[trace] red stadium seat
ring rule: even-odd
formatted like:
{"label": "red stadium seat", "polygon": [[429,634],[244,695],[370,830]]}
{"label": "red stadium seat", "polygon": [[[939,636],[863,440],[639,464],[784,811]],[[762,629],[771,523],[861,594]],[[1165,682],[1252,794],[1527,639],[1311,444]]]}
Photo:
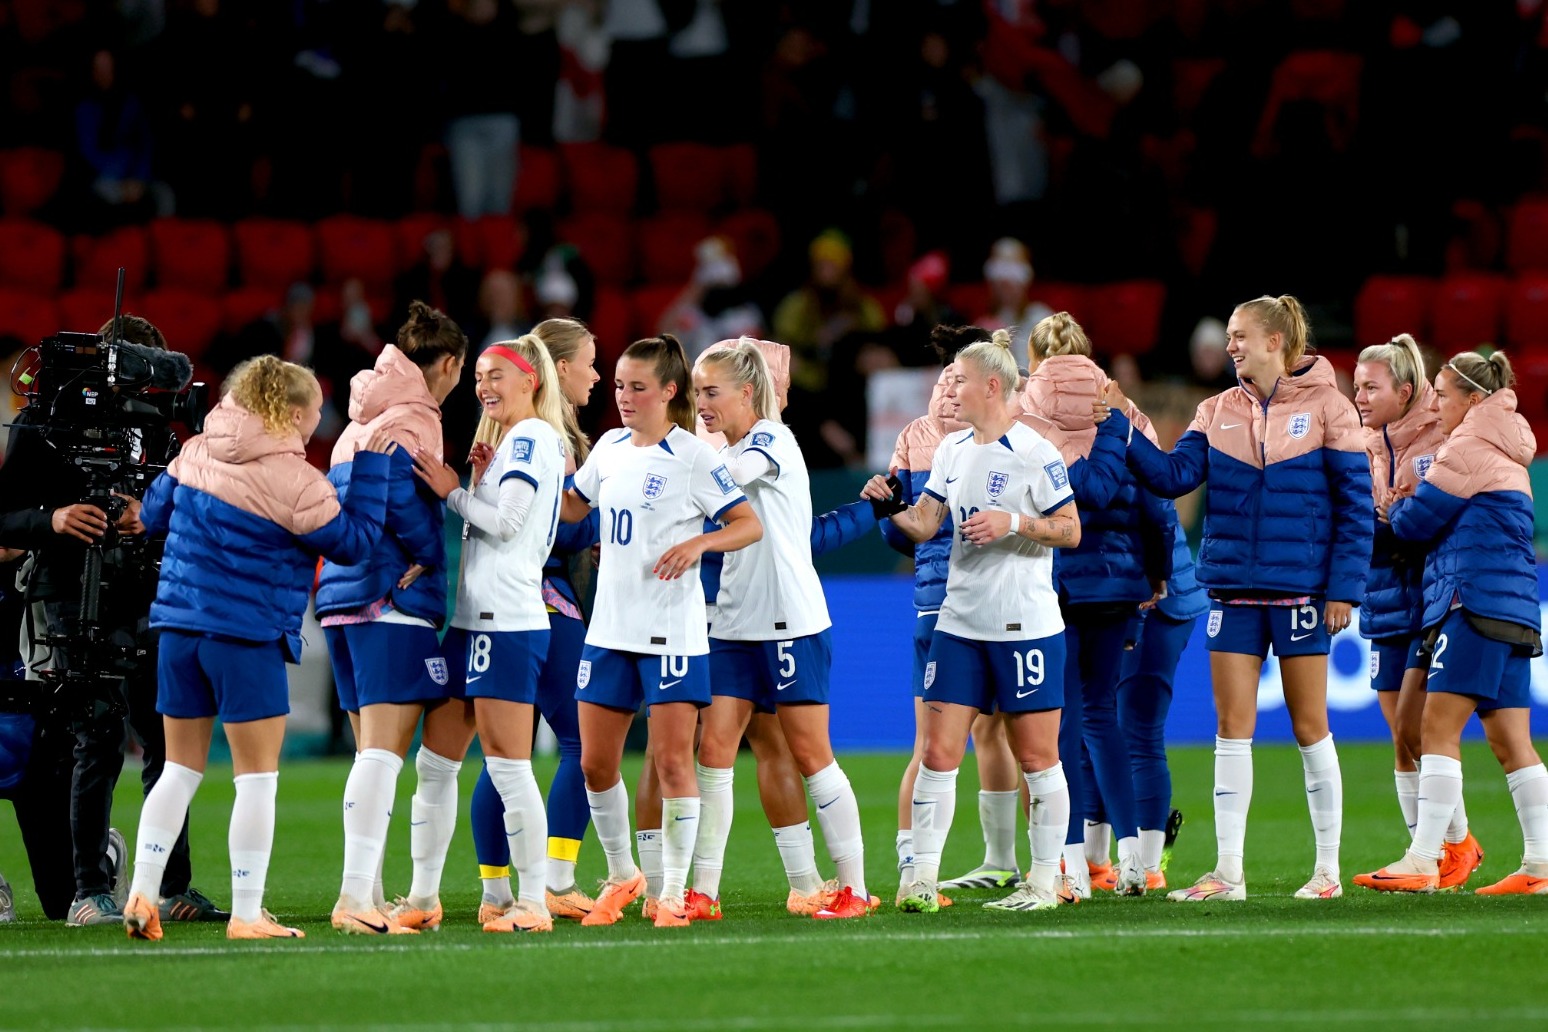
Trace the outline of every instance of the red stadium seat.
{"label": "red stadium seat", "polygon": [[635,334],[640,337],[656,335],[660,328],[662,316],[684,289],[681,284],[658,284],[638,288],[631,293],[630,300]]}
{"label": "red stadium seat", "polygon": [[552,149],[521,146],[519,150],[517,176],[512,202],[513,211],[520,213],[535,210],[553,211],[558,206],[561,192],[562,178],[559,156]]}
{"label": "red stadium seat", "polygon": [[19,147],[0,152],[0,215],[7,217],[24,217],[32,214],[52,200],[58,191],[65,172],[65,156],[57,151],[34,147]]}
{"label": "red stadium seat", "polygon": [[99,237],[81,235],[73,238],[72,247],[75,285],[80,288],[112,291],[116,289],[117,268],[125,268],[125,290],[132,293],[142,290],[146,284],[149,266],[149,250],[147,233],[141,226],[124,226]]}
{"label": "red stadium seat", "polygon": [[722,148],[722,160],[726,178],[726,189],[732,203],[744,207],[755,205],[758,201],[758,156],[756,148],[750,144],[739,144]]}
{"label": "red stadium seat", "polygon": [[316,266],[316,247],[311,228],[302,222],[252,217],[238,222],[232,227],[236,243],[239,282],[248,287],[284,288],[296,282],[309,282]]}
{"label": "red stadium seat", "polygon": [[667,212],[638,222],[638,234],[641,276],[648,282],[682,284],[692,275],[696,264],[695,249],[699,243],[711,234],[711,225],[706,216],[698,212],[677,211]]}
{"label": "red stadium seat", "polygon": [[[621,291],[606,287],[597,287],[592,315],[587,322],[596,340],[598,351],[595,367],[603,378],[596,389],[605,393],[609,390],[617,359],[630,343],[642,336],[634,318],[628,297]],[[610,411],[615,408],[610,404],[605,407]]]}
{"label": "red stadium seat", "polygon": [[1432,309],[1431,344],[1448,355],[1454,351],[1475,348],[1484,343],[1496,343],[1500,338],[1503,310],[1503,282],[1499,277],[1479,274],[1457,274],[1441,280],[1435,292]]}
{"label": "red stadium seat", "polygon": [[1548,269],[1548,197],[1532,197],[1520,201],[1511,211],[1508,225],[1507,264],[1512,271],[1528,269]]}
{"label": "red stadium seat", "polygon": [[425,257],[425,240],[434,230],[451,228],[450,220],[441,214],[424,212],[412,214],[399,219],[394,227],[398,250],[397,259],[400,270],[411,268]]}
{"label": "red stadium seat", "polygon": [[635,262],[632,227],[627,219],[613,215],[592,213],[574,216],[561,222],[558,227],[558,239],[575,246],[599,283],[614,286],[623,286],[634,278]]}
{"label": "red stadium seat", "polygon": [[756,208],[744,208],[728,215],[716,225],[715,232],[731,240],[745,282],[756,280],[764,274],[778,258],[781,244],[780,222],[771,212]]}
{"label": "red stadium seat", "polygon": [[[1084,327],[1090,329],[1098,314],[1094,310],[1094,302],[1100,287],[1087,287],[1079,284],[1056,281],[1034,281],[1029,293],[1031,298],[1046,305],[1054,312],[1066,311]],[[1111,351],[1109,346],[1096,342],[1095,346],[1102,350]]]}
{"label": "red stadium seat", "polygon": [[707,213],[719,207],[724,199],[726,180],[722,150],[705,144],[690,142],[656,144],[649,149],[648,156],[654,180],[657,208],[662,211],[682,210]]}
{"label": "red stadium seat", "polygon": [[339,283],[352,278],[360,279],[368,291],[390,291],[398,272],[397,251],[392,227],[386,222],[349,215],[335,215],[317,222],[316,231],[322,276],[327,283]]}
{"label": "red stadium seat", "polygon": [[284,291],[277,287],[247,286],[227,292],[221,297],[222,323],[225,331],[235,333],[282,307]]}
{"label": "red stadium seat", "polygon": [[[61,329],[59,308],[53,296],[22,290],[0,288],[0,337],[15,337],[30,347]],[[95,324],[90,329],[97,329]]]}
{"label": "red stadium seat", "polygon": [[567,143],[560,146],[560,153],[568,188],[571,209],[575,214],[600,213],[621,216],[628,216],[634,209],[639,175],[635,157],[630,151],[602,143]]}
{"label": "red stadium seat", "polygon": [[1167,292],[1162,282],[1151,280],[1135,280],[1109,284],[1093,288],[1086,303],[1089,313],[1091,336],[1094,348],[1107,355],[1125,354],[1136,355],[1148,353],[1158,344],[1161,319]]}
{"label": "red stadium seat", "polygon": [[176,288],[213,294],[224,290],[228,284],[231,259],[231,241],[227,226],[211,220],[170,218],[161,218],[151,222],[149,229],[152,264],[156,284],[160,289]]}
{"label": "red stadium seat", "polygon": [[63,277],[66,249],[65,237],[53,228],[38,222],[18,219],[0,221],[0,289],[13,289],[52,294],[59,290]]}
{"label": "red stadium seat", "polygon": [[1534,345],[1515,347],[1508,351],[1517,380],[1515,388],[1518,410],[1533,426],[1534,431],[1537,435],[1540,448],[1548,444],[1548,437],[1544,429],[1548,422],[1548,346]]}
{"label": "red stadium seat", "polygon": [[458,241],[458,252],[464,264],[476,269],[502,268],[513,269],[525,250],[526,236],[523,223],[511,216],[487,215],[475,220],[459,220],[455,228]]}
{"label": "red stadium seat", "polygon": [[[92,287],[81,287],[61,293],[58,298],[60,329],[76,332],[94,333],[113,316],[115,295],[113,290],[104,290]],[[126,312],[135,313],[135,307],[132,299],[139,295],[131,294],[126,297],[124,308]]]}
{"label": "red stadium seat", "polygon": [[1510,285],[1506,305],[1506,327],[1505,340],[1510,348],[1548,348],[1548,272],[1523,274]]}
{"label": "red stadium seat", "polygon": [[972,323],[988,312],[989,292],[987,285],[981,282],[948,285],[946,292],[946,298],[951,307]]}
{"label": "red stadium seat", "polygon": [[1409,333],[1422,343],[1428,343],[1430,304],[1435,288],[1435,280],[1412,276],[1371,276],[1365,281],[1355,299],[1354,310],[1355,342],[1362,347],[1384,343],[1401,333]]}
{"label": "red stadium seat", "polygon": [[1323,108],[1326,135],[1334,150],[1342,152],[1352,141],[1358,119],[1360,78],[1364,60],[1357,54],[1325,50],[1293,51],[1275,69],[1266,103],[1261,116],[1253,146],[1254,155],[1261,158],[1273,155],[1278,149],[1276,130],[1280,114],[1285,105],[1298,102],[1311,102]]}
{"label": "red stadium seat", "polygon": [[202,355],[222,328],[223,314],[221,303],[215,296],[178,288],[163,288],[146,293],[133,311],[156,324],[166,338],[169,348],[196,357]]}

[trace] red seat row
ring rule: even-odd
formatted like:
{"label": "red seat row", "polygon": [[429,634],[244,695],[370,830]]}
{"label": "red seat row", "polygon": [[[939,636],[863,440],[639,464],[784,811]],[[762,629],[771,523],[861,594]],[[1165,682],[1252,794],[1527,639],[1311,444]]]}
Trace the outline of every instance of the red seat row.
{"label": "red seat row", "polygon": [[1362,345],[1382,343],[1398,333],[1410,332],[1422,343],[1444,352],[1474,348],[1484,342],[1512,347],[1548,347],[1548,270],[1524,273],[1512,279],[1484,273],[1458,273],[1440,279],[1400,276],[1373,276],[1366,281],[1356,298],[1354,316],[1356,340]]}
{"label": "red seat row", "polygon": [[[1109,356],[1122,354],[1135,355],[1147,353],[1158,344],[1166,293],[1165,285],[1156,280],[1132,280],[1098,285],[1035,281],[1030,292],[1032,300],[1041,302],[1054,311],[1068,311],[1088,333],[1096,350]],[[987,285],[974,283],[948,287],[947,300],[964,318],[975,321],[990,311]]]}

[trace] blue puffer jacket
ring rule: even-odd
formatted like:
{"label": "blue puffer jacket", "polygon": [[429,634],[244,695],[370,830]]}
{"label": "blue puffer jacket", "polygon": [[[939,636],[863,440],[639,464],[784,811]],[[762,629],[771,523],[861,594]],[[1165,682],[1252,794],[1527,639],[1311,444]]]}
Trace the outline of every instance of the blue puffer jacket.
{"label": "blue puffer jacket", "polygon": [[[442,452],[440,410],[417,366],[393,345],[387,345],[371,369],[361,371],[351,380],[350,422],[334,447],[329,479],[341,499],[350,494],[356,449],[379,430],[388,430],[399,445],[391,457],[386,525],[375,549],[360,562],[347,565],[326,561],[319,580],[316,609],[319,616],[356,611],[386,599],[399,612],[431,621],[438,629],[447,617],[448,574],[444,534],[445,505],[414,473],[413,453],[420,451],[438,461]],[[396,589],[399,579],[415,563],[427,568],[406,590]]]}
{"label": "blue puffer jacket", "polygon": [[[1424,547],[1399,540],[1388,523],[1376,522],[1372,559],[1360,616],[1360,635],[1372,639],[1412,637],[1422,632]],[[1382,428],[1366,428],[1366,447],[1372,473],[1373,501],[1378,507],[1389,504],[1396,494],[1411,495],[1423,480],[1445,438],[1435,406],[1435,392],[1428,382],[1421,381],[1420,390],[1407,412]]]}
{"label": "blue puffer jacket", "polygon": [[[890,465],[902,484],[903,501],[908,505],[918,504],[930,475],[935,451],[947,435],[968,428],[950,417],[955,408],[945,398],[944,369],[933,391],[928,414],[909,423],[899,435]],[[888,519],[878,523],[882,536],[889,546],[914,560],[914,606],[918,612],[937,612],[944,602],[953,534],[953,519],[948,512],[934,537],[918,544],[905,537]]]}
{"label": "blue puffer jacket", "polygon": [[1281,377],[1265,402],[1243,385],[1201,402],[1193,423],[1170,454],[1138,435],[1131,437],[1128,463],[1147,487],[1163,497],[1180,497],[1208,480],[1203,544],[1198,563],[1198,580],[1217,598],[1276,598],[1316,596],[1357,605],[1363,599],[1373,540],[1370,474],[1358,418],[1351,402],[1338,391],[1332,366],[1324,359],[1307,357],[1290,376]]}
{"label": "blue puffer jacket", "polygon": [[[575,523],[559,522],[550,554],[543,567],[543,585],[545,593],[552,590],[580,611],[580,598],[570,576],[569,560],[572,556],[585,552],[600,542],[600,509],[591,509],[585,518]],[[564,478],[564,489],[568,490],[574,486],[573,468]],[[721,553],[706,553],[701,562],[706,561],[714,554],[716,563],[723,561]]]}
{"label": "blue puffer jacket", "polygon": [[1534,544],[1534,510],[1528,468],[1536,452],[1536,440],[1526,420],[1517,413],[1514,391],[1500,390],[1474,404],[1440,449],[1413,497],[1396,501],[1388,511],[1393,533],[1402,540],[1433,544],[1424,569],[1422,626],[1427,629],[1443,622],[1455,601],[1472,614],[1540,630],[1541,621]]}
{"label": "blue puffer jacket", "polygon": [[1028,379],[1020,401],[1026,413],[1022,419],[1057,447],[1069,471],[1081,523],[1081,540],[1076,548],[1054,550],[1054,578],[1064,604],[1113,603],[1142,603],[1153,596],[1152,582],[1170,577],[1177,522],[1174,505],[1141,488],[1124,463],[1126,437],[1149,430],[1148,420],[1136,410],[1133,429],[1123,413],[1112,414],[1101,426],[1094,422],[1093,403],[1101,399],[1108,378],[1088,357],[1062,354],[1042,361]]}
{"label": "blue puffer jacket", "polygon": [[207,418],[205,432],[192,439],[147,492],[141,514],[148,533],[167,536],[156,598],[150,612],[150,627],[212,634],[250,642],[283,640],[289,660],[299,660],[301,624],[319,555],[344,563],[358,563],[371,554],[380,539],[387,498],[388,459],[375,453],[357,454],[350,494],[342,506],[331,483],[306,461],[300,436],[278,437],[265,432],[261,419],[241,407],[229,395]]}
{"label": "blue puffer jacket", "polygon": [[[838,549],[867,535],[878,524],[868,500],[846,504],[829,512],[813,516],[810,539],[813,557]],[[725,553],[705,552],[701,558],[701,577],[706,599],[718,598]],[[720,528],[719,524],[707,520],[705,526],[706,533]]]}
{"label": "blue puffer jacket", "polygon": [[1179,528],[1175,541],[1171,576],[1168,581],[1168,595],[1159,601],[1156,608],[1164,616],[1175,621],[1192,620],[1208,612],[1210,605],[1206,592],[1197,582],[1194,558],[1186,537]]}

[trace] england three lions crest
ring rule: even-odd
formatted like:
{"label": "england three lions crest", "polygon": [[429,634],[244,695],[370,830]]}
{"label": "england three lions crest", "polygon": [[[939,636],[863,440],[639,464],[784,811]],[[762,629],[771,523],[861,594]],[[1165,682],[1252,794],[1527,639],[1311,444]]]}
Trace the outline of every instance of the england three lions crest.
{"label": "england three lions crest", "polygon": [[1413,467],[1416,477],[1423,481],[1427,476],[1427,474],[1433,463],[1434,459],[1434,454],[1428,454],[1413,458]]}
{"label": "england three lions crest", "polygon": [[660,497],[664,490],[667,481],[666,477],[655,474],[647,474],[643,487],[643,496],[648,499],[655,499]]}
{"label": "england three lions crest", "polygon": [[425,659],[428,675],[437,686],[447,686],[449,679],[449,672],[447,664],[443,657],[434,657]]}
{"label": "england three lions crest", "polygon": [[1004,492],[1008,484],[1008,473],[989,471],[986,488],[988,496],[991,500],[998,500]]}
{"label": "england three lions crest", "polygon": [[1311,425],[1311,413],[1298,413],[1291,416],[1287,425],[1287,432],[1292,439],[1302,440],[1309,432]]}
{"label": "england three lions crest", "polygon": [[577,689],[584,689],[588,686],[591,674],[591,662],[587,660],[581,660],[577,669]]}

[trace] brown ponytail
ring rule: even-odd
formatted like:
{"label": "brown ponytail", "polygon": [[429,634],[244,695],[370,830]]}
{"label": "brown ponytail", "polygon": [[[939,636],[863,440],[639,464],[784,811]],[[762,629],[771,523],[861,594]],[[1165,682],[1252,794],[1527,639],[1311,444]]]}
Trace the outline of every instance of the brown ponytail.
{"label": "brown ponytail", "polygon": [[1503,351],[1495,351],[1487,357],[1477,352],[1464,352],[1454,356],[1446,365],[1456,376],[1456,383],[1463,390],[1471,394],[1491,395],[1496,392],[1513,386],[1516,380],[1510,361]]}
{"label": "brown ponytail", "polygon": [[691,388],[689,369],[686,353],[678,338],[671,334],[662,334],[658,337],[646,338],[632,343],[624,352],[622,357],[651,364],[659,383],[664,387],[671,382],[677,389],[668,406],[669,419],[688,432],[693,434],[695,425],[695,410]]}
{"label": "brown ponytail", "polygon": [[420,300],[410,302],[408,319],[399,329],[396,340],[397,347],[418,366],[423,369],[430,366],[445,355],[464,361],[468,348],[467,337],[456,323],[439,310]]}

